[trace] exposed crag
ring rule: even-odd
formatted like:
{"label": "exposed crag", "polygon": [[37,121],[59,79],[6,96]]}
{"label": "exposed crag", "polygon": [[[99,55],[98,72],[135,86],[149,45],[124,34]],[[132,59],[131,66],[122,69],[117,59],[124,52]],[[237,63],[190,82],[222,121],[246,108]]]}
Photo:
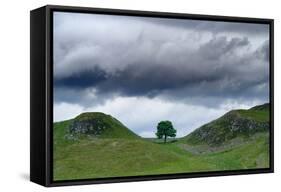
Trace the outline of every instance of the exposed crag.
{"label": "exposed crag", "polygon": [[267,104],[254,107],[248,110],[234,110],[227,113],[221,117],[211,122],[200,127],[184,138],[190,143],[195,144],[219,145],[225,142],[238,136],[248,137],[258,132],[269,131],[269,105]]}
{"label": "exposed crag", "polygon": [[83,113],[74,118],[70,124],[68,128],[69,132],[68,136],[83,135],[93,136],[95,137],[122,138],[137,138],[138,136],[126,127],[119,121],[113,117],[109,115],[99,112],[86,112],[88,113]]}

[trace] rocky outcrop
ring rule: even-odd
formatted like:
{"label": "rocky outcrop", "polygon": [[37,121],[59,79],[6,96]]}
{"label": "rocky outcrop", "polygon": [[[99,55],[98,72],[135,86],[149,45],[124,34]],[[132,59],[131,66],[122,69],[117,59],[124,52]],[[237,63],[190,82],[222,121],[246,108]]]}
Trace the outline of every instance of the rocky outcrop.
{"label": "rocky outcrop", "polygon": [[194,144],[202,144],[204,143],[212,146],[219,145],[238,136],[247,137],[251,136],[258,132],[268,131],[270,126],[268,121],[259,121],[255,119],[246,116],[242,114],[238,111],[231,111],[227,113],[223,116],[216,120],[204,125],[193,132],[187,136],[188,141]]}
{"label": "rocky outcrop", "polygon": [[99,112],[87,112],[79,115],[73,119],[72,119],[67,128],[67,133],[65,136],[66,139],[71,140],[77,140],[81,138],[88,138],[92,139],[93,137],[102,138],[120,138],[133,139],[137,139],[140,137],[130,130],[125,126],[118,120],[110,115]]}
{"label": "rocky outcrop", "polygon": [[87,134],[97,136],[101,135],[106,129],[108,127],[100,120],[94,119],[90,119],[88,120],[75,120],[70,124],[69,128],[69,132],[72,134]]}
{"label": "rocky outcrop", "polygon": [[237,133],[242,133],[248,135],[258,132],[268,130],[269,128],[269,122],[263,122],[257,121],[253,119],[241,116],[238,112],[230,112],[230,113],[225,115],[224,118],[224,120],[230,130],[230,132]]}

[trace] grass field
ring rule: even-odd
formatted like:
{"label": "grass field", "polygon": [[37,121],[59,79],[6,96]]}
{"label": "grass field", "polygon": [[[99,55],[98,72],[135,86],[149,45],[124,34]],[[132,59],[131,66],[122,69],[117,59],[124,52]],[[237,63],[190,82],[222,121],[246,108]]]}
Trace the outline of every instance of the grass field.
{"label": "grass field", "polygon": [[77,140],[68,140],[64,138],[67,133],[67,127],[71,120],[54,124],[54,180],[64,180],[126,176],[160,174],[190,172],[226,170],[246,169],[257,168],[264,168],[268,167],[269,158],[268,133],[258,133],[244,141],[242,145],[229,146],[222,150],[214,148],[211,153],[199,153],[202,148],[206,151],[206,146],[197,146],[197,148],[187,145],[181,140],[170,142],[165,144],[148,139],[137,138],[133,139],[107,138],[96,138],[82,137]]}
{"label": "grass field", "polygon": [[[154,138],[142,138],[136,134],[112,116],[96,112],[88,113],[84,113],[71,120],[54,123],[53,131],[54,137],[54,154],[53,158],[54,166],[54,181],[63,180],[86,179],[127,176],[134,176],[177,173],[182,173],[248,169],[265,168],[269,168],[269,105],[265,104],[246,110],[234,110],[227,113],[221,117],[202,126],[183,138],[168,138],[167,143],[163,143],[163,140]],[[103,129],[102,133],[95,131]]]}
{"label": "grass field", "polygon": [[251,118],[255,120],[255,121],[262,122],[268,122],[269,120],[269,118],[268,111],[260,110],[237,110],[240,114],[249,118]]}

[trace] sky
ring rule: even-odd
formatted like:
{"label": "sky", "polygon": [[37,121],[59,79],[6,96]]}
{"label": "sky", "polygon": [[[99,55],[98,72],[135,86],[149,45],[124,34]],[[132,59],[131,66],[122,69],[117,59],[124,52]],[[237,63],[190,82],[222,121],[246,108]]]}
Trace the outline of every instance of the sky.
{"label": "sky", "polygon": [[262,24],[178,19],[140,17],[77,13],[55,12],[53,29],[54,37],[54,122],[61,121],[73,118],[83,112],[103,112],[116,118],[133,131],[144,137],[154,137],[158,122],[165,120],[170,120],[177,131],[177,137],[184,136],[200,126],[217,118],[232,109],[246,109],[269,101],[269,25]]}

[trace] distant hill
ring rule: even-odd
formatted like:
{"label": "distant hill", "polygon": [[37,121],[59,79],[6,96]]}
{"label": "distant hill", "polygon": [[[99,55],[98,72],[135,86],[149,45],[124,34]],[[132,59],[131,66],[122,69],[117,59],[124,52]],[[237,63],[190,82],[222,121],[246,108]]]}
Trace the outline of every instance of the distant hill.
{"label": "distant hill", "polygon": [[130,130],[119,121],[113,117],[109,115],[99,112],[86,112],[88,113],[83,113],[72,119],[68,126],[68,135],[69,137],[77,135],[85,135],[102,138],[118,138],[135,139],[140,137]]}
{"label": "distant hill", "polygon": [[269,103],[264,103],[266,104],[256,106],[251,108],[250,110],[264,110],[269,111],[270,106]]}
{"label": "distant hill", "polygon": [[193,144],[206,144],[212,146],[217,146],[221,144],[237,137],[249,137],[259,132],[264,132],[269,130],[269,104],[265,104],[257,106],[247,110],[233,110],[227,113],[221,117],[215,120],[200,127],[182,139],[188,143]]}

